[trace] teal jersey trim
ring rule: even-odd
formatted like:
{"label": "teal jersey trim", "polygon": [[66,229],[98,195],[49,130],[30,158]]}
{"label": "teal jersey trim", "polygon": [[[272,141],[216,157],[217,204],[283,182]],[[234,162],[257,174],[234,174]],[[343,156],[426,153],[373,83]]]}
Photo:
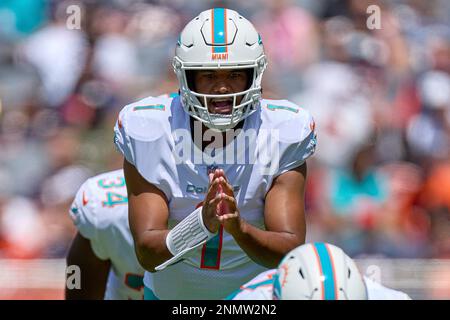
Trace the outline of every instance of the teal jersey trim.
{"label": "teal jersey trim", "polygon": [[159,110],[163,111],[165,110],[165,106],[161,104],[159,104],[157,105],[139,106],[134,107],[133,110],[133,111],[146,110]]}
{"label": "teal jersey trim", "polygon": [[144,300],[160,300],[154,293],[151,289],[146,286],[144,286]]}
{"label": "teal jersey trim", "polygon": [[268,104],[266,108],[272,111],[279,110],[285,110],[290,111],[296,113],[300,112],[299,111],[298,109],[291,107],[285,106],[281,106]]}

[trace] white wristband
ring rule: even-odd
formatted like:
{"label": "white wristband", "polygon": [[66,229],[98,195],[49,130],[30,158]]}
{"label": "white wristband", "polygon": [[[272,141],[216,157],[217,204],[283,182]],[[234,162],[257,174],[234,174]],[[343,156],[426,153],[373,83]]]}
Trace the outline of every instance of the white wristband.
{"label": "white wristband", "polygon": [[202,216],[202,207],[199,207],[190,214],[172,229],[168,234],[166,238],[166,246],[173,256],[173,257],[155,268],[155,270],[161,270],[177,261],[187,253],[196,248],[215,236],[215,233],[210,232],[204,224]]}

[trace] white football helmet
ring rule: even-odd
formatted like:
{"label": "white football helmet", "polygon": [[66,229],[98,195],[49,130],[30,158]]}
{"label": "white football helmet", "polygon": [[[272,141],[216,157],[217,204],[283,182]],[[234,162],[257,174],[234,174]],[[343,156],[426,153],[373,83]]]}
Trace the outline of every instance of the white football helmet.
{"label": "white football helmet", "polygon": [[326,243],[310,243],[298,247],[287,254],[282,260],[274,277],[273,298],[279,300],[367,300],[368,297],[365,283],[353,260],[348,256],[339,248],[333,245]]}
{"label": "white football helmet", "polygon": [[[202,122],[210,128],[222,131],[233,127],[255,111],[261,98],[261,79],[267,63],[263,48],[261,37],[250,22],[235,11],[222,8],[216,8],[204,11],[188,23],[181,33],[178,40],[173,61],[173,67],[179,81],[181,100],[184,108],[193,118]],[[204,70],[207,69],[249,69],[253,71],[249,87],[244,91],[231,94],[214,95],[195,92],[187,76],[188,70]],[[232,114],[213,114],[208,111],[207,98],[229,98],[233,100]],[[238,96],[242,96],[241,102],[237,104]]]}

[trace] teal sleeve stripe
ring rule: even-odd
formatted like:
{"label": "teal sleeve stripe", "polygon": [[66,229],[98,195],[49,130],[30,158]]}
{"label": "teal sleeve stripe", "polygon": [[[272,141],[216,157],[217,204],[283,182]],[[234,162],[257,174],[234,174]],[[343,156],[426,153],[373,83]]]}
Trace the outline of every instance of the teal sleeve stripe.
{"label": "teal sleeve stripe", "polygon": [[133,111],[146,110],[159,110],[163,111],[165,110],[165,106],[161,104],[157,104],[157,105],[138,106],[137,106],[133,108]]}

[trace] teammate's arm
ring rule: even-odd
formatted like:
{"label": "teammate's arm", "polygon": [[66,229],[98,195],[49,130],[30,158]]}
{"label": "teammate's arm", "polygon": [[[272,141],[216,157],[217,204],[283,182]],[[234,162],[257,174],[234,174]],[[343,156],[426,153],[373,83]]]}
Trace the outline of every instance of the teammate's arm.
{"label": "teammate's arm", "polygon": [[[300,166],[296,168],[286,172],[275,178],[270,189],[266,195],[265,201],[264,216],[266,230],[260,229],[248,223],[240,216],[234,196],[232,193],[232,187],[226,182],[222,183],[226,194],[228,195],[222,195],[222,199],[227,202],[230,213],[217,217],[227,232],[231,234],[239,245],[248,255],[254,261],[266,267],[271,268],[276,267],[286,253],[305,242],[306,229],[304,207],[304,193],[306,177],[306,162]],[[213,230],[218,227],[212,223],[206,226]],[[208,223],[214,220],[206,219]]]}
{"label": "teammate's arm", "polygon": [[169,211],[168,202],[164,193],[156,187],[145,180],[139,173],[135,167],[126,160],[124,160],[124,173],[128,192],[129,214],[129,222],[134,241],[136,254],[139,262],[143,268],[154,273],[154,268],[172,257],[172,255],[167,248],[165,240],[168,233],[168,221]]}
{"label": "teammate's arm", "polygon": [[66,300],[92,300],[90,299],[100,300],[104,298],[107,280],[111,264],[109,260],[102,260],[97,257],[93,251],[91,245],[90,240],[85,238],[78,232],[73,241],[66,259],[67,266],[74,265],[79,266],[81,273],[80,278],[81,289],[69,289],[66,285],[65,294]]}

